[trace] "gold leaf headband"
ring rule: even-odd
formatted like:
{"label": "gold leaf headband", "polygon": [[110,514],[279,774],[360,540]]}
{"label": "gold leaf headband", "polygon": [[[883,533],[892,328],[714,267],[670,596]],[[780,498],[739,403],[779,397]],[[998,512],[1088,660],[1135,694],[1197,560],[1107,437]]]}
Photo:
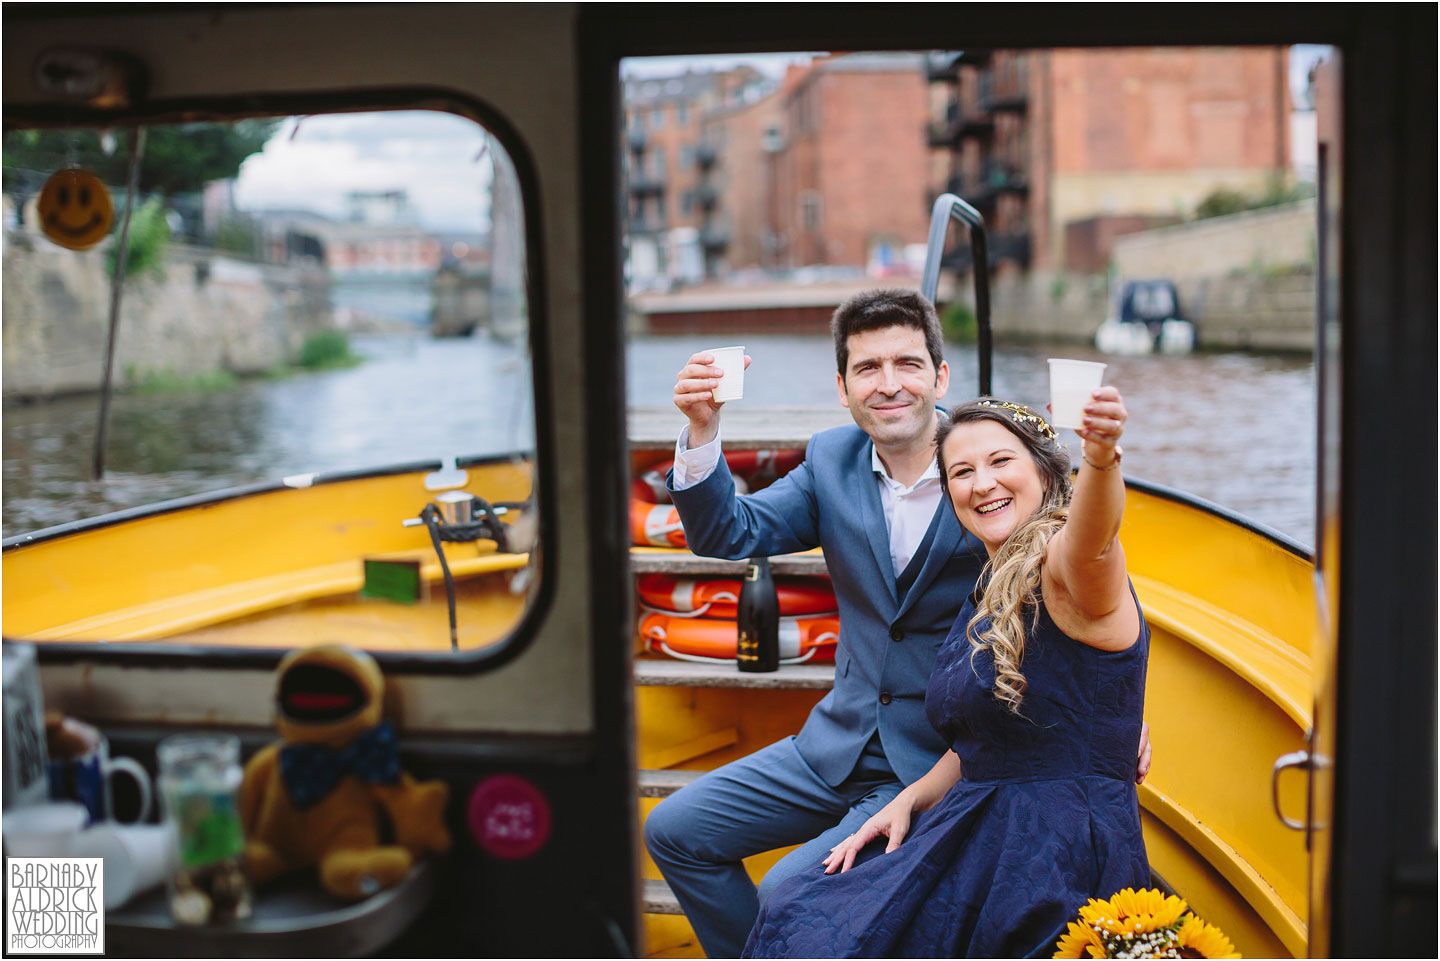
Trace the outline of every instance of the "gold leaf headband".
{"label": "gold leaf headband", "polygon": [[1061,443],[1055,430],[1040,416],[1027,407],[1023,405],[1003,401],[981,400],[979,406],[990,408],[1007,410],[1014,421],[1021,424],[1028,424],[1058,447]]}

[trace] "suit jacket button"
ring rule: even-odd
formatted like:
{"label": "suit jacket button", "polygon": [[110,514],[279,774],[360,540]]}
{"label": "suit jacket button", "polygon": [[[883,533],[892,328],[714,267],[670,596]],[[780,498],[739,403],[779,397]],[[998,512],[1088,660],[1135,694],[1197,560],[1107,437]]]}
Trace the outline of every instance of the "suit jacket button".
{"label": "suit jacket button", "polygon": [[887,705],[891,703],[892,699],[892,695],[887,691],[882,691],[879,696],[880,703],[883,705]]}
{"label": "suit jacket button", "polygon": [[904,634],[902,630],[897,627],[892,627],[889,635],[891,640],[897,642],[903,640]]}

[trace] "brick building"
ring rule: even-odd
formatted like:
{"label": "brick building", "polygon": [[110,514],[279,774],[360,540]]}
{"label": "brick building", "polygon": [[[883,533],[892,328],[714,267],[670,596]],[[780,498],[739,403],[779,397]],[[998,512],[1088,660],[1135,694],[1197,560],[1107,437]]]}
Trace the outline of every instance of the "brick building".
{"label": "brick building", "polygon": [[[1259,193],[1271,178],[1285,177],[1290,169],[1288,51],[1277,46],[969,52],[932,55],[926,60],[932,113],[926,140],[937,155],[930,160],[933,191],[951,190],[977,206],[990,224],[992,260],[1027,267],[1089,271],[1103,268],[1116,235],[1188,217],[1200,200],[1219,187]],[[968,252],[961,251],[956,266],[964,267]]]}
{"label": "brick building", "polygon": [[631,290],[647,289],[646,277],[664,275],[667,283],[726,277],[742,270],[830,266],[883,273],[902,264],[907,246],[924,243],[927,227],[926,189],[930,156],[918,133],[927,117],[923,56],[909,52],[831,56],[790,70],[779,84],[749,69],[626,82],[626,98]]}
{"label": "brick building", "polygon": [[929,160],[917,133],[927,116],[921,54],[852,54],[820,61],[798,76],[785,93],[787,144],[777,173],[777,230],[780,262],[786,265],[863,265],[879,271],[900,264],[905,245],[924,242],[928,226],[924,184]]}
{"label": "brick building", "polygon": [[624,83],[626,179],[629,248],[626,259],[632,290],[700,281],[705,275],[705,259],[700,228],[704,219],[702,205],[715,203],[713,194],[701,195],[702,170],[715,159],[713,150],[701,149],[701,119],[704,114],[751,95],[747,92],[767,83],[755,69],[742,66],[730,71],[710,73],[688,71],[680,76],[629,78]]}
{"label": "brick building", "polygon": [[780,264],[777,256],[775,171],[784,146],[784,100],[774,82],[750,88],[709,111],[702,122],[702,230],[707,277],[724,278],[735,268],[757,267],[774,268]]}

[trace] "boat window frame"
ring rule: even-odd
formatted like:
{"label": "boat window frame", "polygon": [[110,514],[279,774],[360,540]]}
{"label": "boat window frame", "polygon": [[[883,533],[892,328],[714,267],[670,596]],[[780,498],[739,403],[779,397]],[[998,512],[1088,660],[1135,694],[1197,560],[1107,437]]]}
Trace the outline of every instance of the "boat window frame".
{"label": "boat window frame", "polygon": [[[554,605],[557,575],[555,443],[549,394],[538,387],[545,382],[540,370],[550,361],[544,251],[539,180],[535,163],[521,136],[500,110],[475,96],[446,87],[411,85],[340,92],[282,93],[153,100],[126,110],[108,111],[66,104],[38,103],[4,104],[3,132],[19,129],[111,128],[188,123],[232,123],[240,120],[415,110],[448,113],[477,124],[506,151],[518,183],[524,231],[526,310],[534,430],[533,493],[539,520],[535,552],[539,554],[537,581],[529,590],[524,610],[505,638],[478,650],[421,652],[369,651],[387,674],[444,676],[485,674],[510,662],[531,646]],[[40,664],[92,663],[151,669],[183,668],[272,669],[294,648],[232,648],[176,642],[128,642],[110,644],[100,641],[50,641],[34,644]],[[143,516],[287,488],[278,480],[211,492],[80,520],[3,540],[3,550]],[[381,468],[316,473],[314,484],[413,470],[439,470],[444,465],[437,460],[388,465]],[[488,463],[491,457],[459,456],[455,465],[462,469]],[[3,640],[29,643],[27,638],[6,636]]]}
{"label": "boat window frame", "polygon": [[[1081,5],[1057,5],[1042,18],[1017,18],[1009,7],[977,6],[946,20],[923,8],[877,7],[822,20],[803,7],[643,9],[630,5],[583,5],[580,13],[582,117],[586,95],[627,57],[855,49],[852,38],[863,35],[866,50],[1005,49],[1326,44],[1338,50],[1342,62],[1339,196],[1346,211],[1335,234],[1341,275],[1333,311],[1347,353],[1332,378],[1340,397],[1384,397],[1392,409],[1430,411],[1435,398],[1435,8],[1416,5],[1380,8],[1334,5],[1248,5],[1220,19],[1203,5],[1131,6],[1115,21]],[[1309,893],[1327,902],[1309,942],[1326,955],[1345,956],[1376,948],[1375,926],[1356,919],[1383,918],[1382,953],[1419,954],[1435,945],[1433,925],[1418,907],[1435,902],[1434,753],[1400,758],[1391,746],[1435,725],[1435,503],[1422,468],[1419,483],[1389,483],[1377,509],[1343,497],[1328,526],[1344,546],[1338,573],[1334,704],[1338,756],[1331,835],[1322,839],[1330,860]],[[1326,428],[1339,446],[1338,490],[1374,487],[1357,481],[1371,468],[1367,459],[1345,456],[1355,446],[1407,451],[1414,443],[1412,417],[1375,417],[1374,404],[1342,403]],[[586,195],[586,238],[604,246],[605,198]],[[1408,580],[1393,575],[1396,543],[1417,546]],[[1429,844],[1413,857],[1401,857],[1418,837]],[[1326,526],[1316,530],[1317,549],[1325,543]],[[1402,766],[1414,779],[1402,782],[1394,773]]]}

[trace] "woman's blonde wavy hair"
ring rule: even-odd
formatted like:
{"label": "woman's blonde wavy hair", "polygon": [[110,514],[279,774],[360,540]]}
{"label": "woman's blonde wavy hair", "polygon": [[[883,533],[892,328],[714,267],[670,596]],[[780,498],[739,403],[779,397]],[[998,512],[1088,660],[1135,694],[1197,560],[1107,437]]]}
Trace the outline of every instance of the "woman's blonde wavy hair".
{"label": "woman's blonde wavy hair", "polygon": [[[1035,513],[1020,524],[990,558],[981,573],[982,594],[966,630],[973,656],[984,648],[992,651],[995,667],[995,693],[1011,711],[1018,714],[1027,683],[1021,669],[1024,656],[1028,613],[1031,629],[1038,620],[1042,566],[1047,542],[1066,523],[1071,495],[1069,455],[1045,420],[1024,406],[983,397],[954,408],[936,429],[937,462],[948,501],[949,487],[943,444],[955,426],[987,420],[1001,424],[1022,441],[1037,469],[1045,494]],[[977,624],[989,616],[989,626],[977,633]]]}

